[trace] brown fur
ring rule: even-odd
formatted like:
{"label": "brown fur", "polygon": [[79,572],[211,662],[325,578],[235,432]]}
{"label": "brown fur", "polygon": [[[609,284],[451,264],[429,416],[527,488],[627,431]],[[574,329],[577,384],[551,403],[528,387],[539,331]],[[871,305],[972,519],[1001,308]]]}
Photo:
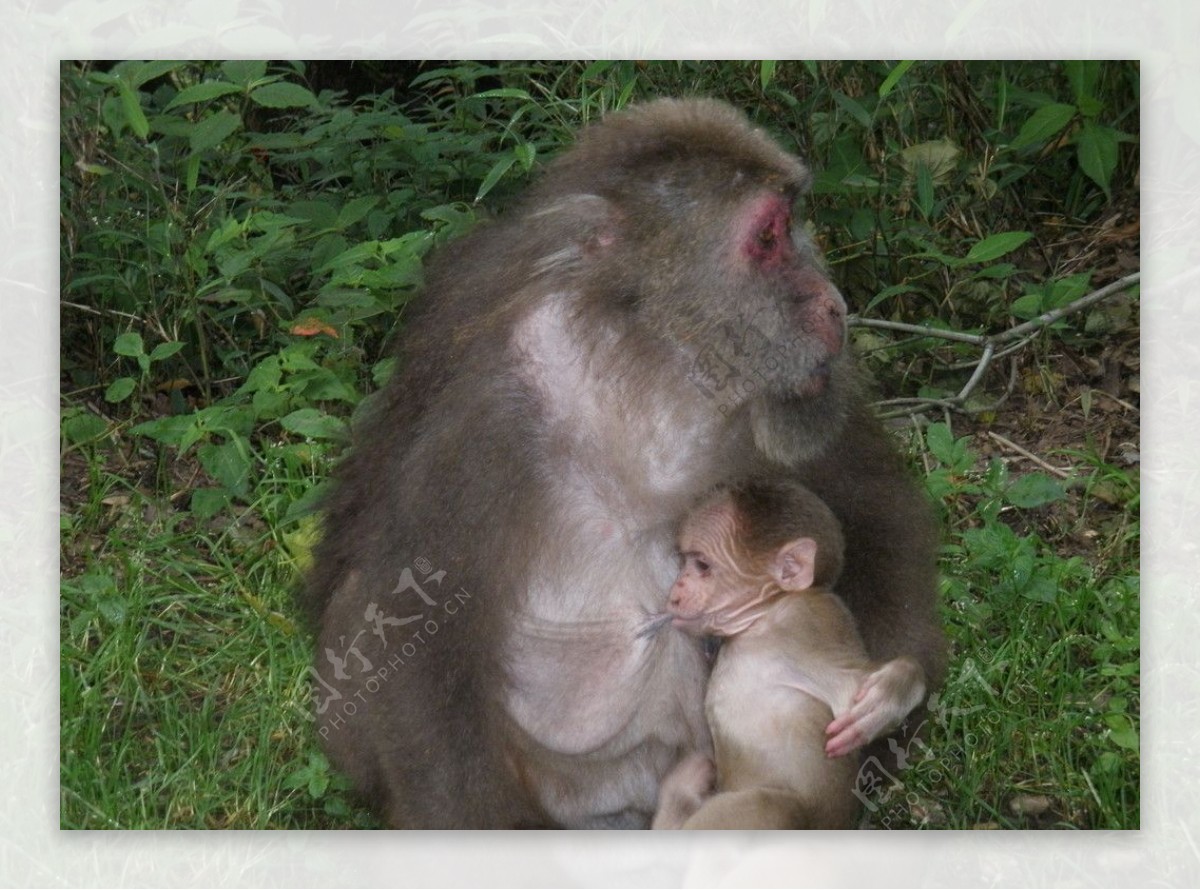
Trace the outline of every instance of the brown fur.
{"label": "brown fur", "polygon": [[[640,638],[636,626],[670,581],[674,528],[700,492],[756,471],[799,476],[829,503],[844,527],[850,564],[842,591],[875,658],[911,652],[938,678],[945,648],[934,612],[933,537],[928,510],[860,396],[852,364],[834,342],[841,332],[841,302],[798,224],[781,245],[754,239],[759,219],[783,232],[782,210],[808,181],[804,167],[726,105],[703,101],[663,101],[615,115],[584,133],[512,212],[444,249],[431,265],[417,314],[405,325],[401,368],[374,401],[337,476],[305,598],[317,624],[318,732],[331,759],[396,827],[464,827],[645,825],[653,813],[659,780],[685,752],[709,745],[702,710],[706,666],[700,648],[677,634]],[[726,349],[748,320],[786,361],[764,386],[719,406],[687,376],[705,345]],[[407,569],[435,604],[395,588]],[[364,616],[374,614],[417,622],[373,627]],[[433,619],[437,632],[412,636]]]}

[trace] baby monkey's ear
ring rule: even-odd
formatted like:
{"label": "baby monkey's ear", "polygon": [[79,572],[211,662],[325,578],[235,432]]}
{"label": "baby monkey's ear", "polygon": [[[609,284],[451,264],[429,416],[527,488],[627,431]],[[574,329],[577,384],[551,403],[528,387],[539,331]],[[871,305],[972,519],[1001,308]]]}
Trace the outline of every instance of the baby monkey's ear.
{"label": "baby monkey's ear", "polygon": [[768,568],[772,577],[783,590],[796,591],[810,588],[814,582],[817,545],[812,538],[800,538],[782,546],[772,558]]}

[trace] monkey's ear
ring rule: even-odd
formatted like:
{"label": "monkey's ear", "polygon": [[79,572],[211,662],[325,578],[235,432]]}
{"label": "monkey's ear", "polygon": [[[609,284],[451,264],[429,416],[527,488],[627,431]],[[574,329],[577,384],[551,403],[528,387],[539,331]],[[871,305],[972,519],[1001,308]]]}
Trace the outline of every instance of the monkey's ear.
{"label": "monkey's ear", "polygon": [[801,538],[784,545],[772,559],[769,570],[773,578],[784,590],[795,591],[807,589],[813,586],[817,543],[812,538]]}
{"label": "monkey's ear", "polygon": [[551,258],[558,260],[570,259],[588,259],[607,252],[618,239],[623,217],[608,199],[589,193],[573,193],[562,197],[536,211],[532,217],[545,219],[548,230],[554,232],[559,239],[566,238],[568,245],[557,242],[558,253]]}

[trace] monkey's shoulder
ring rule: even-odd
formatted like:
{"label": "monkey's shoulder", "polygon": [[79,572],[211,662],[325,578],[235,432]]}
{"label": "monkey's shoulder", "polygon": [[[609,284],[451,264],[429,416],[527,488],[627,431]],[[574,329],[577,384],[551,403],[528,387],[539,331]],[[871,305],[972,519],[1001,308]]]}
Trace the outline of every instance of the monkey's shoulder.
{"label": "monkey's shoulder", "polygon": [[760,636],[771,645],[794,654],[805,660],[813,653],[825,659],[832,653],[866,659],[866,652],[855,619],[842,599],[829,589],[811,588],[781,596],[759,622],[762,626]]}

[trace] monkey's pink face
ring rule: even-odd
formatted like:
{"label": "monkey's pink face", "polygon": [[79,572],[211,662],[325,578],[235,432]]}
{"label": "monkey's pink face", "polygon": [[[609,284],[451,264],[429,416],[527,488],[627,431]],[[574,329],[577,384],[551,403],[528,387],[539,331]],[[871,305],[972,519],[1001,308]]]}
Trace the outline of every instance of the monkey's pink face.
{"label": "monkey's pink face", "polygon": [[688,552],[683,554],[683,565],[670,591],[668,607],[675,626],[692,635],[731,636],[745,629],[759,614],[754,607],[765,602],[772,591],[771,585],[763,580],[740,572],[729,566],[709,560],[703,552]]}
{"label": "monkey's pink face", "polygon": [[682,565],[668,597],[668,610],[673,617],[673,624],[689,634],[728,636],[743,630],[758,612],[753,607],[764,602],[773,588],[767,575],[745,568],[746,559],[737,546],[726,509],[718,506],[703,512],[684,531],[679,541]]}
{"label": "monkey's pink face", "polygon": [[[802,230],[794,230],[790,201],[784,194],[766,193],[748,201],[734,223],[735,243],[739,245],[740,261],[735,264],[753,285],[751,292],[760,292],[768,297],[769,308],[757,311],[753,305],[745,307],[754,313],[750,321],[772,341],[776,367],[768,367],[766,371],[777,371],[780,379],[789,378],[793,389],[803,395],[822,391],[828,379],[830,363],[840,355],[846,340],[844,299],[821,270],[812,243]],[[778,330],[772,330],[772,315],[778,314]]]}
{"label": "monkey's pink face", "polygon": [[702,553],[689,552],[682,555],[683,565],[670,591],[668,609],[672,616],[674,625],[694,635],[706,635],[712,633],[713,612],[728,604],[728,593],[722,590],[720,581],[721,567],[717,565],[714,577],[714,567]]}

